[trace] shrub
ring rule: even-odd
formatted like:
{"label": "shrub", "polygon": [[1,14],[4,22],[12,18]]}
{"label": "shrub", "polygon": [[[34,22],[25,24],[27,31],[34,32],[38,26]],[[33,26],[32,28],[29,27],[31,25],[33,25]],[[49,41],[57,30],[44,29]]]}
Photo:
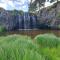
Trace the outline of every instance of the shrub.
{"label": "shrub", "polygon": [[47,47],[57,47],[60,43],[59,39],[54,35],[52,34],[42,34],[44,35],[40,35],[36,36],[34,40],[36,41],[34,42],[37,42],[40,46]]}
{"label": "shrub", "polygon": [[3,32],[7,31],[5,30],[7,29],[3,26],[0,26],[0,33]]}
{"label": "shrub", "polygon": [[58,25],[58,29],[60,29],[60,25]]}

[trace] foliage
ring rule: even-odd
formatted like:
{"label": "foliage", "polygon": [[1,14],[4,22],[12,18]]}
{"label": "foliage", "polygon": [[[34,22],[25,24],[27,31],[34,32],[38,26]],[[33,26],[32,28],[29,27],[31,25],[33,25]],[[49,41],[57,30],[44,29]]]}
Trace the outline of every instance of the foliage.
{"label": "foliage", "polygon": [[60,25],[58,25],[58,29],[60,29]]}
{"label": "foliage", "polygon": [[40,45],[44,47],[51,47],[49,48],[53,47],[57,47],[60,43],[59,39],[54,35],[52,34],[46,34],[42,35],[39,35],[35,37],[35,41]]}
{"label": "foliage", "polygon": [[34,38],[34,40],[31,39],[31,37],[23,35],[19,35],[13,34],[15,35],[1,36],[0,39],[0,60],[60,60],[60,51],[59,53],[60,49],[60,38],[59,38],[52,34],[45,34],[39,35]]}
{"label": "foliage", "polygon": [[3,26],[0,26],[0,33],[7,31],[5,30],[7,29]]}
{"label": "foliage", "polygon": [[35,44],[37,42],[38,47],[39,45],[39,51],[40,49],[39,53],[45,57],[45,60],[60,60],[60,51],[59,53],[60,49],[60,38],[59,38],[52,34],[44,34],[36,36],[34,40],[35,40]]}
{"label": "foliage", "polygon": [[24,12],[21,10],[19,12],[20,15],[23,15]]}
{"label": "foliage", "polygon": [[58,18],[60,18],[60,11],[57,15]]}
{"label": "foliage", "polygon": [[60,60],[60,51],[59,53],[60,49],[60,46],[56,48],[52,47],[54,48],[46,48],[48,47],[44,48],[41,48],[40,54],[41,53],[45,58],[45,60]]}
{"label": "foliage", "polygon": [[[45,2],[45,0],[34,0],[34,3],[33,1],[32,3],[33,0],[31,0],[29,7],[29,11],[33,11],[31,12],[36,11],[37,8],[41,8],[39,7],[43,5],[41,4]],[[40,6],[37,6],[38,5]]]}
{"label": "foliage", "polygon": [[12,15],[17,15],[18,13],[18,11],[17,10],[13,10],[12,13]]}
{"label": "foliage", "polygon": [[21,10],[17,11],[19,10],[13,10],[12,13],[12,15],[17,15],[18,14],[23,15],[24,12]]}
{"label": "foliage", "polygon": [[41,56],[43,55],[41,55],[37,52],[37,48],[33,42],[32,41],[30,37],[17,35],[9,35],[11,36],[0,37],[0,60],[43,60],[45,59]]}
{"label": "foliage", "polygon": [[29,12],[31,12],[35,11],[37,7],[35,3],[31,4],[30,4],[29,8]]}
{"label": "foliage", "polygon": [[[40,7],[43,6],[44,6],[44,5],[46,1],[46,0],[31,0],[29,7],[30,8],[29,11],[36,11],[39,7],[39,11],[40,11]],[[57,0],[48,0],[50,3],[57,1],[57,5],[59,1]],[[33,1],[33,2],[32,3],[32,1]]]}

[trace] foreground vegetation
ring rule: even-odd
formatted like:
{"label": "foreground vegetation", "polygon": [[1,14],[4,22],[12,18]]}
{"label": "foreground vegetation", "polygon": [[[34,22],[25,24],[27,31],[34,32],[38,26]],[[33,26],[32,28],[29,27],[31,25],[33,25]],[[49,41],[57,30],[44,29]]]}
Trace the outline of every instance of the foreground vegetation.
{"label": "foreground vegetation", "polygon": [[0,26],[0,33],[5,32],[6,32],[6,28],[4,26]]}
{"label": "foreground vegetation", "polygon": [[0,39],[0,60],[60,60],[60,51],[59,53],[60,49],[60,38],[59,38],[52,34],[42,34],[44,35],[39,35],[37,36],[33,39],[31,39],[31,38],[27,36],[17,35],[1,36]]}

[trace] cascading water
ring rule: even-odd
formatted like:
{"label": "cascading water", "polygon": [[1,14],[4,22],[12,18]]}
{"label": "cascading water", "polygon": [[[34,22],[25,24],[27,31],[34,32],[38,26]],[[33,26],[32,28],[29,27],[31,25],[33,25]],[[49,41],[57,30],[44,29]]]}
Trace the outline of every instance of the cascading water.
{"label": "cascading water", "polygon": [[37,21],[36,20],[36,16],[33,15],[32,18],[33,29],[36,29],[36,25]]}
{"label": "cascading water", "polygon": [[36,16],[32,15],[30,15],[30,14],[26,12],[26,13],[23,14],[23,16],[19,15],[19,29],[36,29],[36,19],[37,21]]}
{"label": "cascading water", "polygon": [[28,14],[28,18],[29,22],[28,20],[28,25],[29,29],[28,27],[29,30],[31,28],[30,23],[30,14]]}
{"label": "cascading water", "polygon": [[30,21],[29,23],[30,19],[29,13],[24,13],[24,29],[29,29],[30,27]]}
{"label": "cascading water", "polygon": [[22,15],[19,15],[19,19],[18,17],[19,23],[19,29],[24,29],[24,19]]}

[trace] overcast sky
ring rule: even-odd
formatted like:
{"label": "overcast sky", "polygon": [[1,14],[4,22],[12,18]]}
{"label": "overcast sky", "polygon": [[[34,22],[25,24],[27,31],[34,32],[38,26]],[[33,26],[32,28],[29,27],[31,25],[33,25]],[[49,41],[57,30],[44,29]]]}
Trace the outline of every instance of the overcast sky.
{"label": "overcast sky", "polygon": [[29,0],[0,0],[0,7],[2,7],[7,10],[11,10],[15,9],[20,10],[28,11],[28,6]]}

